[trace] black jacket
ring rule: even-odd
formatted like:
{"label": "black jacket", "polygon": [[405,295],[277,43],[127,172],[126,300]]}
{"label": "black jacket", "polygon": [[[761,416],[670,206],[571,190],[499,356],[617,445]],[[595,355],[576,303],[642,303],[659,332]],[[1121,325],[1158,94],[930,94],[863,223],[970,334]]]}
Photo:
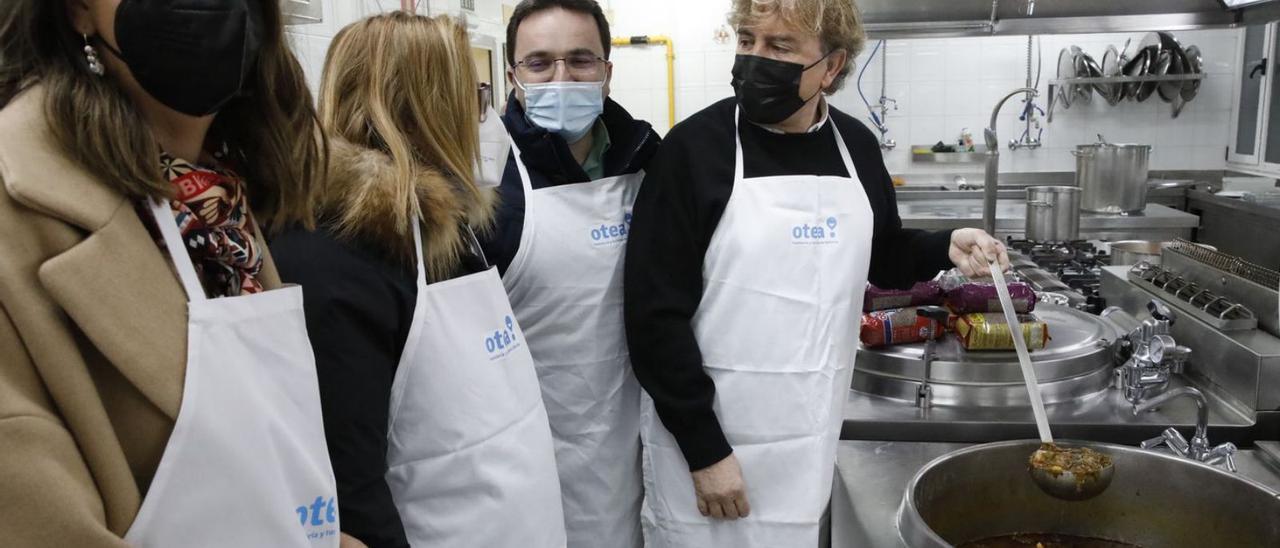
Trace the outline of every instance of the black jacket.
{"label": "black jacket", "polygon": [[[712,105],[673,128],[647,171],[635,206],[625,265],[625,312],[628,341],[636,377],[653,399],[659,418],[676,439],[691,469],[697,470],[718,462],[731,452],[713,408],[715,385],[703,368],[700,349],[691,322],[703,295],[703,258],[734,188],[735,128],[733,98]],[[875,136],[859,121],[830,107],[830,121],[815,133],[779,135],[741,120],[745,178],[800,174],[844,177],[849,175],[836,145],[832,123],[839,127],[875,216],[869,281],[883,287],[908,287],[915,281],[929,279],[949,265],[950,232],[933,233],[901,228],[893,186]]]}
{"label": "black jacket", "polygon": [[[508,99],[506,110],[502,118],[507,130],[519,148],[530,175],[531,185],[535,189],[590,181],[588,176],[576,160],[564,139],[529,122],[522,107],[513,94]],[[605,177],[636,173],[644,169],[657,152],[661,140],[649,123],[634,119],[621,105],[607,98],[601,117],[610,136],[611,146],[603,155]],[[493,232],[481,237],[482,248],[489,259],[504,274],[518,251],[524,221],[525,203],[523,187],[513,151],[507,163],[499,190],[500,199]]]}

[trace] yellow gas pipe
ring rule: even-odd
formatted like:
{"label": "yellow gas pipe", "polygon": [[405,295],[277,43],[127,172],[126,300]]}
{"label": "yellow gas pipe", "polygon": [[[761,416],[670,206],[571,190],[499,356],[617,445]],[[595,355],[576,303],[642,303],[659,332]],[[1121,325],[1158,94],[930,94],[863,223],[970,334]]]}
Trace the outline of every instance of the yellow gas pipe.
{"label": "yellow gas pipe", "polygon": [[675,77],[674,66],[675,61],[674,44],[672,38],[662,35],[642,36],[620,37],[612,39],[612,45],[616,47],[650,45],[665,45],[666,49],[668,84],[668,106],[669,126],[673,127],[676,121]]}

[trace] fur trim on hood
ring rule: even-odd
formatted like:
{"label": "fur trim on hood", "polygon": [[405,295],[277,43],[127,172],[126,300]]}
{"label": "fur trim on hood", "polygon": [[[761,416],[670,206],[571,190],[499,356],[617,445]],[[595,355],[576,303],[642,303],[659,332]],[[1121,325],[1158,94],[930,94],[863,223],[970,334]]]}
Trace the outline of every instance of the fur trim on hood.
{"label": "fur trim on hood", "polygon": [[[397,170],[391,157],[384,152],[359,146],[334,137],[330,142],[330,165],[320,200],[322,219],[339,237],[377,246],[384,254],[413,265],[413,234],[414,201],[397,180]],[[424,254],[428,281],[438,281],[449,278],[458,268],[466,246],[465,225],[470,225],[478,234],[490,229],[497,197],[494,190],[467,189],[435,168],[420,166],[413,178],[422,227]]]}

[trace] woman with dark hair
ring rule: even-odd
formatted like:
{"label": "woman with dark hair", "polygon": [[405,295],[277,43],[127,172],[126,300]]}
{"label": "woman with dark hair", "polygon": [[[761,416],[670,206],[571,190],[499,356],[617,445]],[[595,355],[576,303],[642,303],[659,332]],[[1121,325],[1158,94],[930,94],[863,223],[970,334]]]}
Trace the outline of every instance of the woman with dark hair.
{"label": "woman with dark hair", "polygon": [[139,0],[6,0],[0,10],[0,310],[0,506],[0,543],[16,546],[179,546],[210,543],[240,546],[336,546],[339,539],[333,474],[325,449],[315,371],[298,288],[282,288],[257,223],[312,225],[312,182],[323,174],[325,145],[300,67],[285,42],[277,0],[194,0],[176,3]]}

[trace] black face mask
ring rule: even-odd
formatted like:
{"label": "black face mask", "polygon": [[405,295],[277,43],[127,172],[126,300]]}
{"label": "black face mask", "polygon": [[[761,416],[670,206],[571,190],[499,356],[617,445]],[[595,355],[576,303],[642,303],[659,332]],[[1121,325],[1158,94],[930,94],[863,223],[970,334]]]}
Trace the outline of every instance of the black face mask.
{"label": "black face mask", "polygon": [[262,7],[257,0],[122,0],[116,11],[115,34],[119,51],[102,40],[98,40],[126,64],[143,89],[161,103],[177,111],[194,116],[202,116],[216,113],[243,90],[256,63],[263,37]]}
{"label": "black face mask", "polygon": [[805,72],[827,59],[832,52],[828,53],[809,66],[751,55],[737,54],[732,71],[732,82],[738,102],[748,120],[758,124],[777,124],[792,116],[821,91],[806,99],[800,97],[801,78]]}

